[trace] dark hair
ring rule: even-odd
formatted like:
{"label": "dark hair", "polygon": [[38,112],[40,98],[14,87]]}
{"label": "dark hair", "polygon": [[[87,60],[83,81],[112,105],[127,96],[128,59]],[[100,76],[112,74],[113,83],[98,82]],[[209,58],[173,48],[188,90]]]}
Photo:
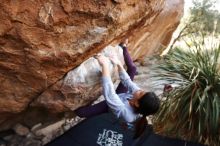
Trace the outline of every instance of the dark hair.
{"label": "dark hair", "polygon": [[139,102],[139,107],[135,110],[139,113],[142,114],[142,117],[137,120],[135,124],[135,132],[134,139],[138,138],[144,131],[145,130],[148,123],[146,117],[146,116],[154,114],[158,111],[160,105],[160,101],[159,99],[154,92],[148,92],[146,93],[140,98],[138,102]]}

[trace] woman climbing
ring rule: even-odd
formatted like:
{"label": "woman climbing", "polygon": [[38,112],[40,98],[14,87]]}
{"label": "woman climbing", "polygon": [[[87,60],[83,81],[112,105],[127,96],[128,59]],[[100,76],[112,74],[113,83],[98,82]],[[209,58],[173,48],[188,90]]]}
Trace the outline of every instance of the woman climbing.
{"label": "woman climbing", "polygon": [[[125,63],[127,66],[127,73],[120,61],[115,58],[108,58],[104,56],[100,55],[96,57],[98,61],[102,68],[102,83],[105,100],[99,103],[92,106],[88,106],[77,109],[75,112],[78,116],[87,118],[104,113],[108,112],[109,108],[117,118],[121,118],[128,124],[135,124],[135,133],[134,138],[139,137],[144,131],[147,125],[146,116],[156,113],[159,108],[160,101],[154,92],[146,92],[140,89],[136,84],[132,82],[136,73],[136,68],[130,56],[126,47],[127,41],[124,43],[120,43],[121,48],[122,46]],[[108,65],[108,59],[110,59],[118,68],[119,72],[119,76],[121,81],[119,85],[115,91],[112,82]]]}

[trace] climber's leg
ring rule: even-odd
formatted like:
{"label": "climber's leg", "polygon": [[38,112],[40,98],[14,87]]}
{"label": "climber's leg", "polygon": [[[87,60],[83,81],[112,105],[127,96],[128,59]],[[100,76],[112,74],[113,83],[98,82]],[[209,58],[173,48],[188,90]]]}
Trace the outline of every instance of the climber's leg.
{"label": "climber's leg", "polygon": [[[133,61],[132,60],[130,55],[126,47],[121,46],[123,49],[123,54],[125,63],[127,67],[127,72],[133,82],[134,77],[136,73],[137,69]],[[120,82],[116,90],[117,95],[118,94],[121,93],[125,93],[127,92],[127,88]]]}
{"label": "climber's leg", "polygon": [[105,100],[103,101],[98,103],[94,105],[84,106],[86,107],[81,107],[77,109],[74,111],[76,114],[77,115],[80,117],[82,117],[89,118],[103,113],[107,113],[108,111],[108,107]]}

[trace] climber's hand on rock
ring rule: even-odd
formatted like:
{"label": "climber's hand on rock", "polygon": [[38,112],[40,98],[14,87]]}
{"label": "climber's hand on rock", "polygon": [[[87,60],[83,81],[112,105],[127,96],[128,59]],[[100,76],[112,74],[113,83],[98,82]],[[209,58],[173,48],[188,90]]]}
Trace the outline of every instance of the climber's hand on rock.
{"label": "climber's hand on rock", "polygon": [[110,61],[115,65],[120,66],[122,66],[122,64],[120,60],[115,56],[109,56]]}
{"label": "climber's hand on rock", "polygon": [[102,76],[105,77],[111,77],[110,72],[108,65],[109,61],[109,57],[108,59],[106,56],[99,54],[100,55],[96,55],[95,57],[98,61],[102,68]]}
{"label": "climber's hand on rock", "polygon": [[108,64],[108,60],[110,60],[108,58],[101,54],[97,54],[99,55],[95,55],[95,57],[98,61],[101,66],[104,66]]}

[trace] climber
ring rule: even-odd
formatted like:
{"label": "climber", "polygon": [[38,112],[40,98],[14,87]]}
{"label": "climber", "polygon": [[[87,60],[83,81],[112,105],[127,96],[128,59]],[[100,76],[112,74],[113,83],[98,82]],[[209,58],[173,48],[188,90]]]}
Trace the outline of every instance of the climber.
{"label": "climber", "polygon": [[[146,116],[156,113],[159,108],[159,100],[157,96],[156,96],[154,92],[146,92],[140,89],[136,84],[132,82],[136,73],[136,68],[130,56],[126,47],[127,41],[126,39],[125,43],[120,43],[121,48],[122,46],[125,63],[127,66],[127,73],[118,59],[114,58],[110,58],[100,55],[96,57],[98,61],[102,68],[102,75],[103,91],[105,100],[97,104],[90,106],[83,107],[74,111],[78,116],[87,118],[104,113],[108,112],[108,106],[115,116],[122,119],[129,125],[135,124],[135,133],[134,138],[138,138],[144,131],[147,125]],[[119,76],[121,81],[115,92],[113,84],[111,80],[110,72],[107,63],[109,59],[110,59],[114,65],[118,67],[119,72]]]}

